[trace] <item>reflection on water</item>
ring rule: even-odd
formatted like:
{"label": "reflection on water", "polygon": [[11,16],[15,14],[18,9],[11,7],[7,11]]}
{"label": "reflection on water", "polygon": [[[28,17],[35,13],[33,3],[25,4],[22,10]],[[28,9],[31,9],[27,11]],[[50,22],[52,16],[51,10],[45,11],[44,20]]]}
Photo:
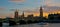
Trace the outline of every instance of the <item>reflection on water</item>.
{"label": "reflection on water", "polygon": [[20,25],[11,26],[7,25],[4,24],[3,27],[60,27],[60,23],[48,23],[45,25],[39,25],[37,22],[36,24],[32,24]]}
{"label": "reflection on water", "polygon": [[21,25],[9,26],[9,25],[5,23],[3,26],[4,27],[48,27],[46,25],[48,24],[44,25],[39,25],[38,23],[34,24],[31,24]]}
{"label": "reflection on water", "polygon": [[3,23],[3,26],[1,27],[9,27],[9,23]]}

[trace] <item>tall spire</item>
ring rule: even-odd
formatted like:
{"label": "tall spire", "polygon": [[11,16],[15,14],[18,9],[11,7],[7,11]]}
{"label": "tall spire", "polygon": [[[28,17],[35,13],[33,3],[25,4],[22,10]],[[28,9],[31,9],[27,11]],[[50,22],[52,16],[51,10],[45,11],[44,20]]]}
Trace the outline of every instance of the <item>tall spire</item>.
{"label": "tall spire", "polygon": [[40,10],[40,17],[43,17],[43,10],[41,5]]}
{"label": "tall spire", "polygon": [[18,18],[18,11],[17,8],[14,14],[16,15],[13,17]]}
{"label": "tall spire", "polygon": [[22,16],[24,17],[24,10]]}

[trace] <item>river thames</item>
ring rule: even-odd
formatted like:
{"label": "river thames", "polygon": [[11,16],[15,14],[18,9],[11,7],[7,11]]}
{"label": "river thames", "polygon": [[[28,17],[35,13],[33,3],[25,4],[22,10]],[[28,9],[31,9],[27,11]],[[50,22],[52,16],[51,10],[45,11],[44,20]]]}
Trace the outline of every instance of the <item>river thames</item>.
{"label": "river thames", "polygon": [[39,23],[31,24],[21,25],[9,26],[9,24],[7,23],[3,23],[3,26],[1,27],[60,27],[60,23],[48,23],[44,25],[40,25]]}

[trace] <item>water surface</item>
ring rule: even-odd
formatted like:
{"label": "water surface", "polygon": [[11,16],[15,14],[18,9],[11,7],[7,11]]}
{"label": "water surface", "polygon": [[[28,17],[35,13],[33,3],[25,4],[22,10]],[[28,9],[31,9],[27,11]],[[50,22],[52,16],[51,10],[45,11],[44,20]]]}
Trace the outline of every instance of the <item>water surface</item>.
{"label": "water surface", "polygon": [[45,25],[40,25],[39,23],[31,24],[21,25],[9,26],[8,24],[4,23],[3,27],[60,27],[60,23],[48,23]]}

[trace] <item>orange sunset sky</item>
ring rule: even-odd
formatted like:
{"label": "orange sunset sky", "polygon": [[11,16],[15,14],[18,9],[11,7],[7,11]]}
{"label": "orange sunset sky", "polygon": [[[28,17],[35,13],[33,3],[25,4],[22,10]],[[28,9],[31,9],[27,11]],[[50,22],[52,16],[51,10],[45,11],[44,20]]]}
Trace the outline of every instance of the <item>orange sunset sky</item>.
{"label": "orange sunset sky", "polygon": [[49,16],[47,15],[52,13],[52,14],[56,13],[60,13],[60,0],[0,0],[0,16],[1,18],[10,17],[14,17],[14,13],[16,9],[19,10],[19,15],[22,15],[23,11],[25,12],[25,16],[30,15],[28,14],[33,14],[35,16],[39,16],[40,13],[39,12],[40,7],[41,7],[42,5],[43,9],[44,14],[43,12],[44,15],[42,16],[47,17]]}

